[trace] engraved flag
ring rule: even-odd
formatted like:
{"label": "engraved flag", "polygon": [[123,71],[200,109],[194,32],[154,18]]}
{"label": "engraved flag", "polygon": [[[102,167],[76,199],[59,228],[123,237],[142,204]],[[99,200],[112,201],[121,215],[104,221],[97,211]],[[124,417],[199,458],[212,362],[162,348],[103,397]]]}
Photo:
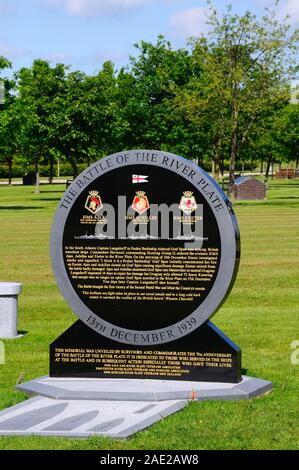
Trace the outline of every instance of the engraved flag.
{"label": "engraved flag", "polygon": [[148,176],[142,175],[132,175],[132,182],[133,184],[142,183],[147,183],[148,181]]}

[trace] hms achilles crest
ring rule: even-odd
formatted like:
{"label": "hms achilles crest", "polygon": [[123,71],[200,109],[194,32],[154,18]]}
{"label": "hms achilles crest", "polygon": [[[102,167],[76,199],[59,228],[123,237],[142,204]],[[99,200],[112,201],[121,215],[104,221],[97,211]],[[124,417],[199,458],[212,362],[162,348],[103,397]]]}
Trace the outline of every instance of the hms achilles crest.
{"label": "hms achilles crest", "polygon": [[132,208],[140,215],[147,211],[148,210],[150,206],[147,196],[144,194],[147,194],[143,191],[137,191],[132,204]]}

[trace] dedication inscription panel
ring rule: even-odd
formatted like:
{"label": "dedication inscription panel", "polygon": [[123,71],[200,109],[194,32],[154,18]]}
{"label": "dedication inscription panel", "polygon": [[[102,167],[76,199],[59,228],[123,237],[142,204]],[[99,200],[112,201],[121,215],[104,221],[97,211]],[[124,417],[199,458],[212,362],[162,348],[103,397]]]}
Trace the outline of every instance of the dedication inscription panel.
{"label": "dedication inscription panel", "polygon": [[[210,359],[202,360],[209,348],[206,344],[197,357],[187,361],[188,347],[188,337],[196,342],[192,334],[212,316],[223,302],[233,284],[239,261],[239,235],[235,218],[230,204],[219,187],[205,172],[183,158],[164,152],[139,150],[115,154],[101,160],[82,173],[71,185],[60,202],[53,224],[51,246],[53,269],[62,293],[75,313],[88,328],[83,325],[69,332],[70,342],[64,337],[66,348],[81,350],[82,357],[71,356],[57,342],[51,346],[51,364],[56,361],[56,368],[51,366],[53,373],[78,369],[94,376],[109,374],[113,376],[132,376],[133,355],[135,347],[142,365],[143,376],[158,376],[159,367],[154,374],[149,372],[153,359],[141,359],[142,351],[147,351],[147,356],[153,355],[165,345],[169,361],[172,349],[178,367],[180,363],[176,354],[176,341],[181,341],[180,357],[191,366],[214,367],[207,363],[218,363],[220,369],[233,367],[233,359],[219,345],[213,359],[210,351]],[[129,357],[120,353],[113,357],[94,357],[87,357],[90,351],[112,350],[125,351],[124,345],[131,345]],[[91,330],[97,333],[88,345],[87,333]],[[112,359],[116,361],[113,374]],[[184,375],[176,372],[176,377]],[[204,343],[203,328],[201,334]]]}

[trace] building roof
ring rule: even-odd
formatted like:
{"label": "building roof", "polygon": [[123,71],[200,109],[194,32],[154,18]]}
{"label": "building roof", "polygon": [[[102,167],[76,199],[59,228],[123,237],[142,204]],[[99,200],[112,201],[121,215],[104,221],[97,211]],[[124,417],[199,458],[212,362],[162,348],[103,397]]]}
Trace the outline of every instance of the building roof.
{"label": "building roof", "polygon": [[250,176],[241,176],[235,179],[234,185],[239,186],[248,181],[254,181],[260,185],[264,185],[266,183],[264,183],[260,180],[254,177]]}
{"label": "building roof", "polygon": [[239,185],[243,183],[244,181],[250,179],[250,177],[246,176],[242,176],[238,177],[235,181],[234,184],[238,186]]}

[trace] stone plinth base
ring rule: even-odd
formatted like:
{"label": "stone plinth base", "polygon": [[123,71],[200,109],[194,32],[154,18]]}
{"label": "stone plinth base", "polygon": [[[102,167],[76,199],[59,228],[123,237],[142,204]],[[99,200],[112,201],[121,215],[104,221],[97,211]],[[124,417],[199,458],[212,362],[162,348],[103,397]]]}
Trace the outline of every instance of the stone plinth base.
{"label": "stone plinth base", "polygon": [[272,390],[272,382],[244,376],[239,384],[175,381],[119,379],[64,379],[44,377],[17,386],[17,388],[30,396],[36,395],[24,402],[0,412],[0,435],[27,435],[81,437],[88,437],[93,435],[108,436],[114,438],[127,438],[136,432],[144,429],[165,417],[184,408],[190,400],[234,400],[247,399],[261,395]]}

